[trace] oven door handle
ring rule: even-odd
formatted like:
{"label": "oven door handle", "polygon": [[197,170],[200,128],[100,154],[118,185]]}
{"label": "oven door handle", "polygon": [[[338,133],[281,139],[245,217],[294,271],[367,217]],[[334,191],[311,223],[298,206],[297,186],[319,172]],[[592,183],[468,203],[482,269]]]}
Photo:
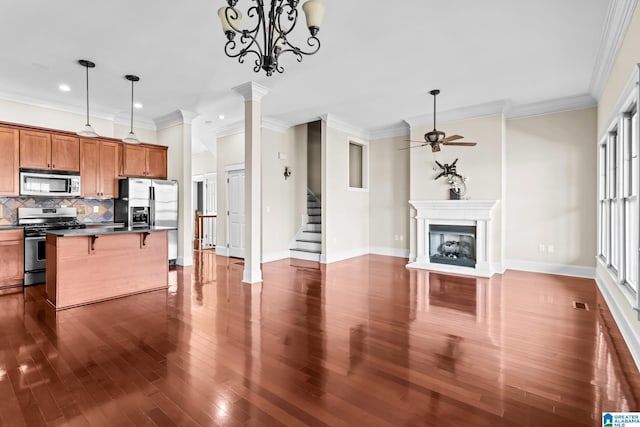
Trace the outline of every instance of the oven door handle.
{"label": "oven door handle", "polygon": [[46,236],[27,236],[29,237],[25,237],[25,241],[38,240],[45,240],[46,238]]}

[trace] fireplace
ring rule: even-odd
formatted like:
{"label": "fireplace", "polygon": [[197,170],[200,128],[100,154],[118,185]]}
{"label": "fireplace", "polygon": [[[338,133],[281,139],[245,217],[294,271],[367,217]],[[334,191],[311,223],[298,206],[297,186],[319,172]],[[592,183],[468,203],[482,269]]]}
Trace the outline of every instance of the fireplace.
{"label": "fireplace", "polygon": [[495,271],[492,261],[492,241],[494,237],[491,225],[497,200],[427,200],[408,202],[416,209],[415,224],[415,246],[411,247],[410,262],[406,267],[483,277],[491,277]]}
{"label": "fireplace", "polygon": [[476,251],[475,247],[476,233],[476,226],[452,225],[443,225],[433,224],[429,226],[429,258],[431,263],[436,263],[469,267],[475,267],[476,261]]}

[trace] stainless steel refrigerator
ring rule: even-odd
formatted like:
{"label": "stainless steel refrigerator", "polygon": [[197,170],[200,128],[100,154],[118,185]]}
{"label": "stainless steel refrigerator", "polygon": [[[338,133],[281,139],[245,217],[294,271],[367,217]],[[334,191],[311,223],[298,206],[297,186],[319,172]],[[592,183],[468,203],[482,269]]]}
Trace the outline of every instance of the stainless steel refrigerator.
{"label": "stainless steel refrigerator", "polygon": [[119,182],[119,198],[115,200],[114,206],[115,222],[122,222],[127,226],[135,226],[135,215],[140,213],[140,209],[148,207],[148,226],[171,227],[176,229],[168,231],[168,257],[170,262],[174,263],[177,258],[178,226],[178,181],[166,180],[157,180],[134,178],[122,178]]}

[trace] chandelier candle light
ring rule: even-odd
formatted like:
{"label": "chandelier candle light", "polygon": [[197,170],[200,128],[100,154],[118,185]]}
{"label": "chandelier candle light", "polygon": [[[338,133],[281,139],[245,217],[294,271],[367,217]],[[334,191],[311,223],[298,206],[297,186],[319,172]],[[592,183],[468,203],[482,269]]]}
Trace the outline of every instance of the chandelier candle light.
{"label": "chandelier candle light", "polygon": [[[258,20],[247,29],[240,29],[239,25],[242,18],[241,14],[235,7],[239,0],[227,0],[228,6],[219,8],[218,12],[227,41],[225,45],[225,54],[232,58],[238,58],[239,63],[244,63],[245,56],[249,53],[256,54],[254,71],[259,72],[262,68],[269,77],[276,71],[281,73],[285,70],[278,62],[280,54],[290,52],[297,57],[298,62],[302,62],[302,55],[312,55],[318,52],[321,43],[317,37],[324,13],[324,5],[321,0],[308,0],[302,5],[310,35],[307,41],[309,51],[304,51],[290,42],[288,37],[295,27],[298,17],[298,7],[299,0],[272,0],[269,10],[265,11],[264,0],[254,0],[258,5],[247,8],[247,16]],[[236,34],[240,35],[240,44],[235,43]]]}

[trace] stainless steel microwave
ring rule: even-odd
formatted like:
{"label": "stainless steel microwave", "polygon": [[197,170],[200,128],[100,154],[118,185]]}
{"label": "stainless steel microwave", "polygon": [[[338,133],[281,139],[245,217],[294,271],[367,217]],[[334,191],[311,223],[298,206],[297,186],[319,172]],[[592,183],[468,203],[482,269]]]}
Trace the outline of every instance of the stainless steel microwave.
{"label": "stainless steel microwave", "polygon": [[65,197],[73,197],[80,196],[80,176],[76,174],[47,173],[46,171],[33,171],[21,170],[20,175],[20,196],[27,196]]}

